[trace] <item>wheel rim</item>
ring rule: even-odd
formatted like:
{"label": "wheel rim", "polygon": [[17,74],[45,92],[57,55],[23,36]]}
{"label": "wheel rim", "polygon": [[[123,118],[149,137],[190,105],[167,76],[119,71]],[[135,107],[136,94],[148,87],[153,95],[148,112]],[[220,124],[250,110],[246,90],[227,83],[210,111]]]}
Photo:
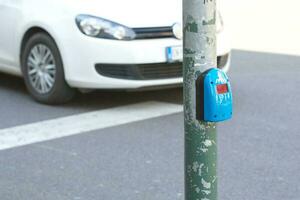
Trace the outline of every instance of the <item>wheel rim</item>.
{"label": "wheel rim", "polygon": [[50,49],[46,46],[42,44],[36,44],[30,51],[27,61],[27,66],[28,70],[27,71],[31,86],[35,89],[38,93],[43,94],[50,92],[53,87],[55,82],[56,70],[56,65],[55,60],[53,54]]}

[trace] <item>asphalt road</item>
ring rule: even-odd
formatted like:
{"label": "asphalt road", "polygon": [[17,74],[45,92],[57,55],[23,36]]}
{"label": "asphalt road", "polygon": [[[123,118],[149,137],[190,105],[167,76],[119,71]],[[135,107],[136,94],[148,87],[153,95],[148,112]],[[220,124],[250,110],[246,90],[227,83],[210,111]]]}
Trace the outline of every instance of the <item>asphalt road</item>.
{"label": "asphalt road", "polygon": [[[90,132],[78,135],[6,150],[0,152],[0,200],[81,200],[107,199],[150,200],[183,200],[183,117],[181,113]],[[284,199],[299,200],[300,196],[300,134],[299,95],[300,75],[300,57],[239,51],[234,51],[232,67],[230,74],[233,86],[235,100],[233,120],[220,124],[218,128],[219,160],[219,200],[280,200]],[[161,101],[182,104],[182,89],[174,89],[151,92],[95,92],[91,94],[79,95],[72,103],[57,107],[46,106],[35,103],[28,96],[20,79],[0,74],[0,129],[91,111],[148,101]]]}

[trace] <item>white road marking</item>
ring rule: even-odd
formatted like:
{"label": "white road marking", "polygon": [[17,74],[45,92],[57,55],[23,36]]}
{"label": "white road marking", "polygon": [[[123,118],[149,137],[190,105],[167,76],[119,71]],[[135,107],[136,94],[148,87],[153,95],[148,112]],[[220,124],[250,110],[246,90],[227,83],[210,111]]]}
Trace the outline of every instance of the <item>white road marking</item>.
{"label": "white road marking", "polygon": [[40,142],[51,140],[64,137],[88,132],[111,127],[130,123],[158,117],[168,115],[179,113],[183,111],[183,107],[182,105],[159,102],[147,102],[137,104],[119,107],[76,115],[54,119],[20,126],[0,130],[0,150],[7,149]]}

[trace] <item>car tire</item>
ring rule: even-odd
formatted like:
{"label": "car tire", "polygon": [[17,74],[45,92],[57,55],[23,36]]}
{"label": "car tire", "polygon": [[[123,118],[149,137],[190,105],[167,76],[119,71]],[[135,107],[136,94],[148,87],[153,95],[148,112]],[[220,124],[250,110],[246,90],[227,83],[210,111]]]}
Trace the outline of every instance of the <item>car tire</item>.
{"label": "car tire", "polygon": [[26,43],[24,49],[22,53],[21,60],[22,71],[26,86],[29,92],[35,100],[41,103],[48,104],[60,104],[65,103],[69,101],[74,97],[75,93],[75,89],[70,87],[65,80],[63,64],[60,53],[57,46],[55,42],[48,34],[44,33],[38,33],[29,38],[29,39]]}

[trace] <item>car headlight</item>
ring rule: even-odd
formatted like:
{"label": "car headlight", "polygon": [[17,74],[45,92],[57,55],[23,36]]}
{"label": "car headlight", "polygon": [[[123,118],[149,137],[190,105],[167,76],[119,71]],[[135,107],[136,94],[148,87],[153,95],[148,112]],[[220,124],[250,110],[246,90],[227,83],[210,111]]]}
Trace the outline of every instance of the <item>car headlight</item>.
{"label": "car headlight", "polygon": [[222,32],[224,28],[224,24],[222,16],[219,11],[218,13],[217,11],[217,16],[216,25],[217,33],[218,33]]}
{"label": "car headlight", "polygon": [[81,32],[86,35],[92,37],[120,40],[131,40],[135,38],[135,32],[131,29],[125,26],[108,20],[93,16],[87,15],[78,15],[76,18],[76,23]]}

